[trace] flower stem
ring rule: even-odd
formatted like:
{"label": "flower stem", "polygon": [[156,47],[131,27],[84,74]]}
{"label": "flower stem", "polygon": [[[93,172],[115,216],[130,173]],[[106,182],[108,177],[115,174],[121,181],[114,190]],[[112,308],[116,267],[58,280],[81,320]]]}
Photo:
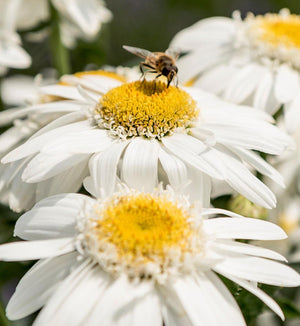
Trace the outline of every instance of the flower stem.
{"label": "flower stem", "polygon": [[4,309],[1,300],[0,303],[0,325],[3,326],[11,326],[11,325],[7,318],[6,317]]}
{"label": "flower stem", "polygon": [[62,44],[60,32],[59,20],[59,16],[56,10],[50,2],[51,20],[51,27],[50,42],[53,60],[54,61],[54,65],[60,75],[67,74],[71,72],[69,53],[66,47]]}

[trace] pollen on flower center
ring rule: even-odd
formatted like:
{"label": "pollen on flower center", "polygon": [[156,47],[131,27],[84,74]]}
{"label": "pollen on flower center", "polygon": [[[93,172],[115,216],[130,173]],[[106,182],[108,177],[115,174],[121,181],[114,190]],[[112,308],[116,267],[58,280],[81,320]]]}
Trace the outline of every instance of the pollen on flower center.
{"label": "pollen on flower center", "polygon": [[298,67],[300,66],[300,16],[298,15],[290,14],[288,10],[283,10],[278,14],[271,14],[269,13],[263,16],[249,17],[248,20],[250,23],[250,37],[256,46],[265,54],[273,59],[278,59]]}
{"label": "pollen on flower center", "polygon": [[102,128],[106,128],[112,131],[112,133],[123,138],[138,136],[144,136],[158,139],[171,133],[175,128],[186,127],[197,117],[199,112],[194,101],[185,91],[173,86],[168,87],[165,83],[158,81],[148,81],[147,80],[124,84],[109,91],[104,95],[95,109],[94,116],[96,123]]}
{"label": "pollen on flower center", "polygon": [[116,196],[108,202],[94,207],[93,217],[86,233],[87,245],[94,258],[107,270],[113,273],[126,272],[131,277],[151,277],[168,273],[169,268],[175,269],[182,265],[188,256],[194,254],[196,249],[201,252],[202,244],[196,245],[195,235],[199,236],[199,230],[200,224],[196,227],[195,221],[191,222],[192,217],[188,211],[177,203],[171,200],[167,196],[142,193],[133,193],[125,195]]}

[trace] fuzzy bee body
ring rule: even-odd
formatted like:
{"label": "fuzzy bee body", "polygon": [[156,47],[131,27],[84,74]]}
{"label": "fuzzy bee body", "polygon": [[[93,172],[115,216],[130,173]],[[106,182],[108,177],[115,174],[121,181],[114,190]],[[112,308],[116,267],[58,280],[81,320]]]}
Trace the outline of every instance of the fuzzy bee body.
{"label": "fuzzy bee body", "polygon": [[174,57],[169,49],[165,52],[151,52],[147,50],[128,46],[123,46],[124,49],[144,59],[145,61],[140,63],[139,66],[142,74],[145,75],[143,68],[144,67],[148,69],[147,72],[157,73],[156,79],[157,78],[164,75],[167,79],[167,88],[172,81],[177,75],[178,69],[175,63],[180,53],[174,53]]}

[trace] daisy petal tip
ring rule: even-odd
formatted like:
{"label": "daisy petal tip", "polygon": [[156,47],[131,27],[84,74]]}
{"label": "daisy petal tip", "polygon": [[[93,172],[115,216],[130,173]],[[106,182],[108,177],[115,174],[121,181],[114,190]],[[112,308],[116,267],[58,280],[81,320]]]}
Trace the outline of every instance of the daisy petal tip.
{"label": "daisy petal tip", "polygon": [[1,162],[2,164],[6,164],[11,162],[10,157],[10,153],[8,153],[8,154],[4,156],[1,160]]}

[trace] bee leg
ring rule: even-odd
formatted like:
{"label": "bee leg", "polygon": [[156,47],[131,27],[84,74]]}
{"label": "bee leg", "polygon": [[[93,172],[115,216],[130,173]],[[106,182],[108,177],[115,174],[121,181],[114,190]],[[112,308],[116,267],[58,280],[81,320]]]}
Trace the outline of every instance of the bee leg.
{"label": "bee leg", "polygon": [[167,87],[168,88],[172,80],[168,78]]}
{"label": "bee leg", "polygon": [[144,81],[145,77],[145,73],[142,67],[144,66],[144,63],[142,62],[139,63],[139,68],[142,75],[141,76],[142,81]]}
{"label": "bee leg", "polygon": [[163,75],[161,73],[159,74],[154,78],[156,79],[160,77],[161,76]]}

